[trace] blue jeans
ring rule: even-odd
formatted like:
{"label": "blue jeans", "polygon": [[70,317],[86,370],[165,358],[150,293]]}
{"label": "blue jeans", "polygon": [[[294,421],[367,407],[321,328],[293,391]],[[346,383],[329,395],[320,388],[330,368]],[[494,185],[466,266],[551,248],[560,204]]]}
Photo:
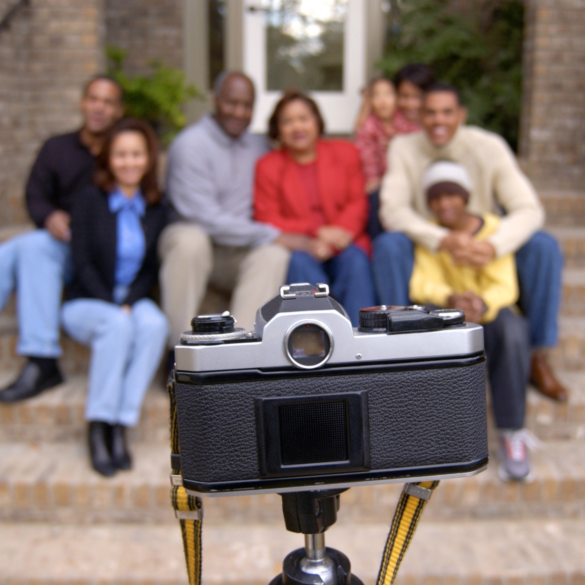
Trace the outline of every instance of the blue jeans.
{"label": "blue jeans", "polygon": [[70,245],[54,238],[45,229],[38,229],[14,238],[0,245],[0,311],[4,308],[13,292],[17,292],[17,309],[19,332],[17,351],[18,355],[53,358],[59,358],[62,352],[59,342],[60,308],[63,284],[71,278],[72,268]]}
{"label": "blue jeans", "polygon": [[[554,238],[545,232],[536,232],[516,254],[516,260],[520,291],[519,305],[529,322],[532,348],[554,347],[558,340],[558,328],[557,317],[560,305],[562,290],[561,274],[563,263],[563,258],[558,244]],[[373,243],[373,274],[379,303],[391,305],[408,305],[409,281],[412,273],[414,260],[414,245],[406,235],[401,233],[384,232]]]}
{"label": "blue jeans", "polygon": [[96,299],[77,299],[64,303],[62,311],[63,326],[66,332],[78,342],[91,346],[92,351],[89,372],[88,396],[86,408],[86,420],[99,421],[127,426],[135,426],[138,422],[143,399],[159,365],[169,332],[169,327],[163,312],[149,299],[142,299],[133,305],[131,313],[126,313],[117,305]]}
{"label": "blue jeans", "polygon": [[293,252],[290,260],[287,278],[287,284],[308,282],[313,284],[320,283],[330,284],[332,296],[345,308],[354,327],[358,326],[359,309],[375,305],[375,296],[370,264],[367,254],[361,249],[354,245],[350,246],[326,262],[321,263],[306,252]]}

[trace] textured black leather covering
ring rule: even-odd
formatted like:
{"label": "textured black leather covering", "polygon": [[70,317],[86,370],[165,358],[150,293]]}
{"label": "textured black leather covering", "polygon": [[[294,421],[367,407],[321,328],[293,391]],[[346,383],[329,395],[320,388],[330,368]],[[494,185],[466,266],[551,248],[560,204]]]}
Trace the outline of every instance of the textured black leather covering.
{"label": "textured black leather covering", "polygon": [[462,367],[443,367],[418,369],[415,363],[412,370],[362,373],[357,367],[354,373],[291,377],[196,385],[177,383],[176,387],[182,474],[184,479],[199,483],[217,483],[260,479],[254,399],[258,397],[305,396],[368,390],[369,405],[371,470],[384,470],[470,463],[487,457],[486,395],[485,390],[485,362]]}

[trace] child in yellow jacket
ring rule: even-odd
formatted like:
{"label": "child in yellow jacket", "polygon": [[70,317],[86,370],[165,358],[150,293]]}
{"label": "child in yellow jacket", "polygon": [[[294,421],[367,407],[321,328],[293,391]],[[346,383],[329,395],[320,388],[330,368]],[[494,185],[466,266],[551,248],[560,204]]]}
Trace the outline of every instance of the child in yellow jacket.
{"label": "child in yellow jacket", "polygon": [[[526,480],[530,475],[530,463],[527,452],[527,433],[523,429],[530,360],[530,336],[528,322],[514,310],[519,294],[515,262],[511,254],[495,259],[482,268],[456,264],[447,250],[432,252],[418,245],[415,249],[415,262],[410,284],[410,297],[413,302],[441,307],[454,307],[464,311],[468,322],[481,323],[484,327],[485,350],[496,425],[501,433],[499,456],[500,460],[500,475],[503,479]],[[472,186],[464,166],[452,162],[440,161],[430,166],[425,173],[423,182],[430,210],[440,225],[456,232],[466,233],[478,240],[484,240],[497,229],[500,219],[492,214],[474,215],[467,210],[466,206]]]}

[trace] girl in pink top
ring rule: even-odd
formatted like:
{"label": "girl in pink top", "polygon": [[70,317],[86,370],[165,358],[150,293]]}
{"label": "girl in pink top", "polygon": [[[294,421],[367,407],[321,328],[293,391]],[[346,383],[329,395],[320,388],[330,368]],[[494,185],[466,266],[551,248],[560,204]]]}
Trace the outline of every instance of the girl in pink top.
{"label": "girl in pink top", "polygon": [[420,130],[418,123],[408,120],[396,107],[396,92],[391,80],[384,78],[379,78],[370,83],[368,93],[369,97],[370,113],[357,129],[355,143],[359,150],[362,163],[362,168],[366,181],[366,192],[371,193],[378,189],[386,169],[386,154],[390,140],[397,134],[405,134]]}
{"label": "girl in pink top", "polygon": [[435,75],[428,66],[413,64],[405,67],[398,72],[393,81],[384,77],[375,78],[366,89],[362,106],[357,122],[355,143],[360,153],[362,168],[366,182],[366,190],[370,197],[370,213],[368,225],[368,233],[373,240],[382,230],[378,219],[379,201],[379,190],[382,179],[387,169],[387,152],[390,141],[395,135],[408,134],[420,130],[419,116],[424,90],[434,81]]}

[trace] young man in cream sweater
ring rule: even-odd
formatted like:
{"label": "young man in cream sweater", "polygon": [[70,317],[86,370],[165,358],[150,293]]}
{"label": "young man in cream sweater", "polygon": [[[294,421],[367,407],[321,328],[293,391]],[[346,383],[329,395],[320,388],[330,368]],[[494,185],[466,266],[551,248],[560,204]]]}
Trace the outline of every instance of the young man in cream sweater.
{"label": "young man in cream sweater", "polygon": [[[492,260],[480,268],[458,264],[446,249],[431,250],[418,244],[415,248],[415,260],[410,286],[410,299],[415,303],[445,307],[454,307],[465,311],[467,321],[481,323],[484,327],[485,348],[495,422],[500,434],[500,477],[505,480],[524,480],[529,478],[530,464],[526,446],[530,436],[523,428],[530,359],[530,334],[527,320],[514,308],[519,296],[514,254],[508,253]],[[501,222],[500,218],[492,213],[472,214],[466,208],[472,189],[471,182],[464,167],[456,163],[441,161],[431,165],[423,175],[423,186],[429,209],[435,220],[431,225],[468,236],[473,243],[485,242],[498,232]]]}
{"label": "young man in cream sweater", "polygon": [[[561,296],[562,257],[558,244],[549,234],[539,231],[544,222],[544,211],[530,182],[518,167],[514,155],[501,137],[479,128],[465,125],[466,113],[456,89],[440,82],[430,87],[425,95],[422,116],[423,132],[395,138],[390,147],[388,171],[382,184],[380,218],[385,231],[374,242],[374,277],[380,303],[401,305],[408,304],[408,284],[412,272],[414,243],[433,251],[444,250],[450,253],[457,264],[479,268],[510,253],[515,254],[520,288],[520,305],[530,324],[532,352],[530,380],[543,393],[554,400],[567,401],[567,391],[555,378],[547,362],[547,348],[556,346],[558,337],[557,318]],[[431,217],[423,187],[423,174],[430,165],[440,159],[460,163],[467,170],[472,186],[468,207],[471,213],[503,214],[496,230],[486,240],[476,241],[468,234],[458,231],[451,231],[427,221]]]}

